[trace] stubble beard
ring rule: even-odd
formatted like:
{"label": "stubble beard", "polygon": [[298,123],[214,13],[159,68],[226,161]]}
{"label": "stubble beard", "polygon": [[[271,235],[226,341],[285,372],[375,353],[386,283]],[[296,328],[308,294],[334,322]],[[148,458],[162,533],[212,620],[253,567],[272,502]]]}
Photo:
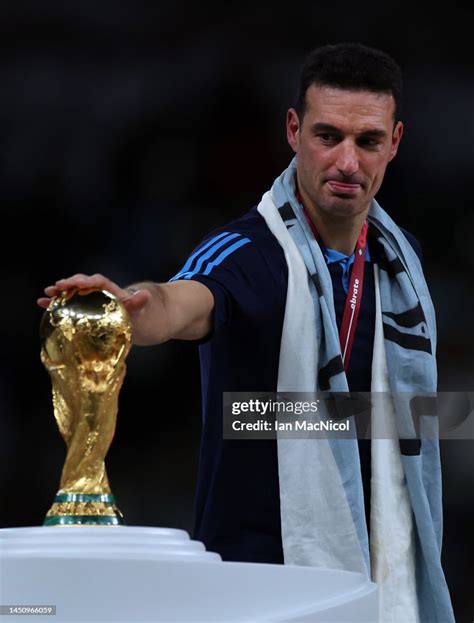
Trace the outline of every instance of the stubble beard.
{"label": "stubble beard", "polygon": [[323,217],[336,221],[343,221],[356,216],[362,213],[366,210],[367,206],[360,203],[360,201],[355,201],[351,198],[346,199],[335,196],[334,198],[317,197],[313,201],[316,211],[320,213]]}

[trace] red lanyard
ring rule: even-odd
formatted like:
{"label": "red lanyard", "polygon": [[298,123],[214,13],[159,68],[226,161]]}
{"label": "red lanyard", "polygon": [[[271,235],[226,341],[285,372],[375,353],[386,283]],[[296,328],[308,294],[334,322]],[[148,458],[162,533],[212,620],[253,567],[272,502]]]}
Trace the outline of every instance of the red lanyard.
{"label": "red lanyard", "polygon": [[[361,304],[363,288],[364,274],[365,255],[367,240],[368,223],[365,221],[358,239],[355,251],[355,257],[351,275],[339,337],[340,338],[341,352],[345,371],[348,372],[351,353],[356,331]],[[317,240],[320,241],[320,238],[313,223],[305,211],[306,218]]]}
{"label": "red lanyard", "polygon": [[364,276],[365,252],[368,226],[367,221],[365,221],[358,239],[355,252],[355,257],[350,280],[340,332],[340,339],[342,358],[346,373],[347,373],[358,320],[362,297]]}

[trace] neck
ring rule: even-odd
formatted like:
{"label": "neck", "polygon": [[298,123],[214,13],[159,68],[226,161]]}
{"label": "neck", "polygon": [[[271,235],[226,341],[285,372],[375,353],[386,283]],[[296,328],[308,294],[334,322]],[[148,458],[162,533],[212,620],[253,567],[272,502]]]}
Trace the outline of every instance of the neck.
{"label": "neck", "polygon": [[304,206],[307,213],[314,225],[325,246],[350,256],[354,253],[357,243],[360,234],[368,213],[369,207],[361,213],[348,217],[347,215],[335,215],[321,211],[302,197]]}
{"label": "neck", "polygon": [[327,219],[323,216],[310,214],[310,217],[314,224],[325,246],[349,256],[354,253],[367,213],[365,212],[350,219],[346,217],[338,219]]}

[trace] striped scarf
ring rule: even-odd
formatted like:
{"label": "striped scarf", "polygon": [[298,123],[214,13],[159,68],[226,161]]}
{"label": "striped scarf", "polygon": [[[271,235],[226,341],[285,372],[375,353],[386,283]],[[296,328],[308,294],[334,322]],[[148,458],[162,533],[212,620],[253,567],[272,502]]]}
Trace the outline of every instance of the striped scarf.
{"label": "striped scarf", "polygon": [[[454,623],[451,601],[441,565],[442,518],[440,457],[434,418],[420,418],[419,441],[414,427],[410,401],[413,394],[433,394],[437,389],[436,329],[434,309],[419,259],[403,233],[374,199],[367,217],[382,253],[375,269],[377,317],[372,369],[373,417],[383,417],[393,425],[394,439],[373,439],[372,446],[371,538],[369,548],[357,439],[278,439],[278,449],[282,534],[285,563],[345,569],[371,574],[380,589],[380,621],[396,621]],[[281,343],[278,379],[278,392],[349,391],[342,360],[330,275],[324,258],[295,195],[296,158],[263,197],[258,209],[283,249],[288,267],[288,291]]]}

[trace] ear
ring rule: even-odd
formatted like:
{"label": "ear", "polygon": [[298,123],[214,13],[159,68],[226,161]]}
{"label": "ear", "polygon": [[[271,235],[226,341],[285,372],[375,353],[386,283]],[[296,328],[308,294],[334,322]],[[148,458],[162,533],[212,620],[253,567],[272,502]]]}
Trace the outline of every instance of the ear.
{"label": "ear", "polygon": [[288,142],[291,147],[295,153],[297,153],[299,144],[299,135],[300,125],[298,115],[294,108],[290,108],[287,113],[286,123],[287,137]]}
{"label": "ear", "polygon": [[398,149],[403,133],[404,127],[402,122],[398,121],[393,131],[392,138],[389,161],[390,161],[396,156]]}

